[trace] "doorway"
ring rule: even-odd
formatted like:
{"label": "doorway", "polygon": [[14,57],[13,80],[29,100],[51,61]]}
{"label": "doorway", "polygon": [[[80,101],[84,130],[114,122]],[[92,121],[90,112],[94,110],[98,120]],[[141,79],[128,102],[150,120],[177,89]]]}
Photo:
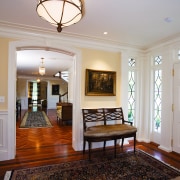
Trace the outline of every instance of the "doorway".
{"label": "doorway", "polygon": [[[44,47],[45,42],[38,43],[36,42],[17,41],[15,42],[10,42],[9,53],[8,75],[8,87],[13,87],[8,89],[8,128],[7,126],[9,139],[8,140],[8,155],[7,159],[12,159],[15,157],[16,151],[16,140],[15,142],[16,136],[16,123],[15,112],[14,114],[16,107],[15,108],[16,96],[16,68],[17,70],[16,61],[17,59],[16,52],[19,48],[24,47],[36,47],[41,48],[38,46]],[[82,143],[82,139],[80,138],[80,134],[81,130],[79,130],[79,124],[81,120],[80,102],[81,88],[81,68],[80,70],[81,64],[81,56],[79,50],[78,50],[71,48],[71,54],[73,54],[73,61],[74,59],[73,68],[73,72],[74,70],[72,85],[74,87],[72,92],[72,97],[77,97],[73,102],[73,119],[76,119],[76,123],[73,123],[72,132],[72,143],[73,149],[77,151],[82,149],[81,145]],[[52,47],[59,50],[62,45],[56,42],[53,46],[52,42]],[[70,52],[69,47],[62,46],[61,50],[62,48],[64,53],[66,49]]]}
{"label": "doorway", "polygon": [[[51,129],[47,128],[47,132],[43,129],[35,127],[28,129],[20,129],[17,125],[16,132],[16,136],[17,134],[16,140],[17,148],[34,148],[33,147],[50,146],[51,144],[52,148],[54,143],[52,136],[54,132],[58,129],[61,133],[62,130],[59,130],[56,123],[55,124],[56,118],[56,104],[59,100],[59,95],[66,91],[67,91],[67,87],[73,87],[67,84],[72,82],[71,79],[67,82],[60,77],[53,77],[54,73],[61,71],[61,68],[70,68],[65,70],[69,71],[69,79],[70,78],[74,76],[70,75],[74,73],[70,70],[73,69],[73,57],[69,55],[64,55],[64,54],[51,51],[47,51],[43,48],[37,50],[28,48],[28,51],[24,46],[22,51],[20,47],[17,53],[17,89],[17,94],[16,99],[19,99],[23,101],[28,101],[28,104],[23,102],[22,115],[28,111],[28,113],[32,111],[34,112],[41,111],[46,112],[47,116],[51,122],[53,127]],[[44,66],[46,70],[44,75],[40,75],[38,72],[40,65],[41,67],[40,60],[41,55],[44,59]],[[58,93],[53,93],[53,86],[58,86]],[[43,139],[44,135],[42,134],[46,134],[49,138]],[[23,141],[19,141],[19,137],[24,137]],[[56,143],[61,143],[61,136]],[[30,135],[26,140],[26,133]],[[53,140],[48,142],[47,139]],[[69,89],[68,91],[70,92],[73,90]],[[74,99],[70,96],[71,100]],[[35,136],[37,138],[31,138]],[[18,125],[20,122],[17,122]],[[18,151],[18,149],[15,150]]]}
{"label": "doorway", "polygon": [[33,111],[37,110],[36,111],[39,109],[42,110],[47,109],[47,87],[48,83],[45,81],[38,81],[40,82],[34,81],[28,81],[28,110],[30,107]]}

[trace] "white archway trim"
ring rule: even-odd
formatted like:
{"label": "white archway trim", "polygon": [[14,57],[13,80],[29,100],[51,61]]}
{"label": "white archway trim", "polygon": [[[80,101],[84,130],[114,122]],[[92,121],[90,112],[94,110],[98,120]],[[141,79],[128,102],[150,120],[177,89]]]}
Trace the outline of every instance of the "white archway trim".
{"label": "white archway trim", "polygon": [[76,122],[73,122],[73,137],[72,141],[74,150],[78,151],[82,149],[81,144],[81,136],[80,132],[83,130],[79,130],[79,125],[81,122],[80,100],[81,94],[81,52],[78,50],[71,47],[65,47],[64,45],[62,46],[62,42],[60,43],[51,42],[50,38],[49,40],[45,39],[44,41],[21,41],[11,42],[9,46],[8,72],[8,124],[8,128],[7,126],[8,132],[8,159],[12,159],[15,157],[16,149],[16,119],[15,115],[16,109],[16,69],[16,52],[18,48],[27,47],[45,47],[45,45],[48,47],[57,49],[65,51],[74,54],[74,76],[73,86],[74,84],[73,93],[73,120]]}

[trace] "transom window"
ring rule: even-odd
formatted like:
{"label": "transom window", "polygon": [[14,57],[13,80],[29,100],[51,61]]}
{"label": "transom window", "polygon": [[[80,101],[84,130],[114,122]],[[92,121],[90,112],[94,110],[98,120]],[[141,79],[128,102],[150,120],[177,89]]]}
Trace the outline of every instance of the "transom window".
{"label": "transom window", "polygon": [[129,67],[135,67],[136,63],[135,59],[131,58],[130,58],[128,62]]}

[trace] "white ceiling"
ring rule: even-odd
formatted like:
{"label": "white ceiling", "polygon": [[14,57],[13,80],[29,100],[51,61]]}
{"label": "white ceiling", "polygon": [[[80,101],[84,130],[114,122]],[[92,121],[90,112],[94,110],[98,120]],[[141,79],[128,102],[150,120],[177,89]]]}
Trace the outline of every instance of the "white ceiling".
{"label": "white ceiling", "polygon": [[[65,72],[69,70],[73,65],[73,59],[71,55],[64,54],[57,52],[50,51],[44,50],[19,50],[21,51],[17,51],[17,75],[20,76],[26,76],[38,78],[38,77],[45,78],[49,77],[53,78],[53,75],[60,71],[62,72],[62,77],[63,75],[67,75]],[[45,76],[41,77],[38,72],[39,71],[39,67],[42,66],[42,59],[40,58],[44,58],[43,63],[44,66],[46,70]]]}
{"label": "white ceiling", "polygon": [[[84,7],[85,13],[83,19],[76,24],[63,29],[59,36],[64,35],[70,35],[74,37],[101,40],[121,45],[129,45],[138,47],[142,49],[145,49],[157,43],[180,35],[180,0],[84,0]],[[12,25],[15,27],[24,27],[36,30],[49,31],[58,34],[55,27],[43,20],[37,15],[36,10],[37,0],[0,0],[0,25]],[[29,55],[30,51],[28,52],[19,52],[19,56],[23,56],[23,60],[27,62],[30,57],[36,59],[36,63],[39,63],[41,57],[54,60],[61,59],[61,57],[57,56],[54,53],[48,56],[49,52],[36,52],[37,56],[33,55]],[[46,62],[44,63],[49,65],[52,63]],[[69,57],[66,56],[62,58],[68,59]],[[102,34],[107,31],[107,35]],[[26,57],[22,54],[27,53]]]}

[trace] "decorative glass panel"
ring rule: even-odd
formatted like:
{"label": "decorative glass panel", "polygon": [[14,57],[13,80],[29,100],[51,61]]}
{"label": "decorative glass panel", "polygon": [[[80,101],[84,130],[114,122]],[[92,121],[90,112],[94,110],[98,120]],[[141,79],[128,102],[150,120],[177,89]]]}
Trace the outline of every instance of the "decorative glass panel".
{"label": "decorative glass panel", "polygon": [[129,65],[130,67],[134,67],[135,65],[135,59],[131,58],[129,60]]}
{"label": "decorative glass panel", "polygon": [[134,118],[135,108],[135,76],[134,78],[135,74],[133,71],[129,71],[129,79],[128,84],[129,82],[128,91],[128,121],[133,122]]}
{"label": "decorative glass panel", "polygon": [[[133,122],[134,122],[135,116],[135,72],[133,71],[129,71],[128,74],[128,121]],[[129,64],[127,64],[131,67],[135,67],[136,63],[135,59],[131,59],[133,58],[129,59]]]}
{"label": "decorative glass panel", "polygon": [[[162,103],[162,70],[159,69],[154,71],[154,117],[153,115],[154,123],[154,130],[160,132],[161,130],[161,119]],[[162,57],[160,56],[158,56],[154,58],[154,64],[157,65],[161,64],[162,62]]]}
{"label": "decorative glass panel", "polygon": [[156,57],[155,57],[154,61],[154,65],[158,65],[162,64],[162,56],[158,56]]}

